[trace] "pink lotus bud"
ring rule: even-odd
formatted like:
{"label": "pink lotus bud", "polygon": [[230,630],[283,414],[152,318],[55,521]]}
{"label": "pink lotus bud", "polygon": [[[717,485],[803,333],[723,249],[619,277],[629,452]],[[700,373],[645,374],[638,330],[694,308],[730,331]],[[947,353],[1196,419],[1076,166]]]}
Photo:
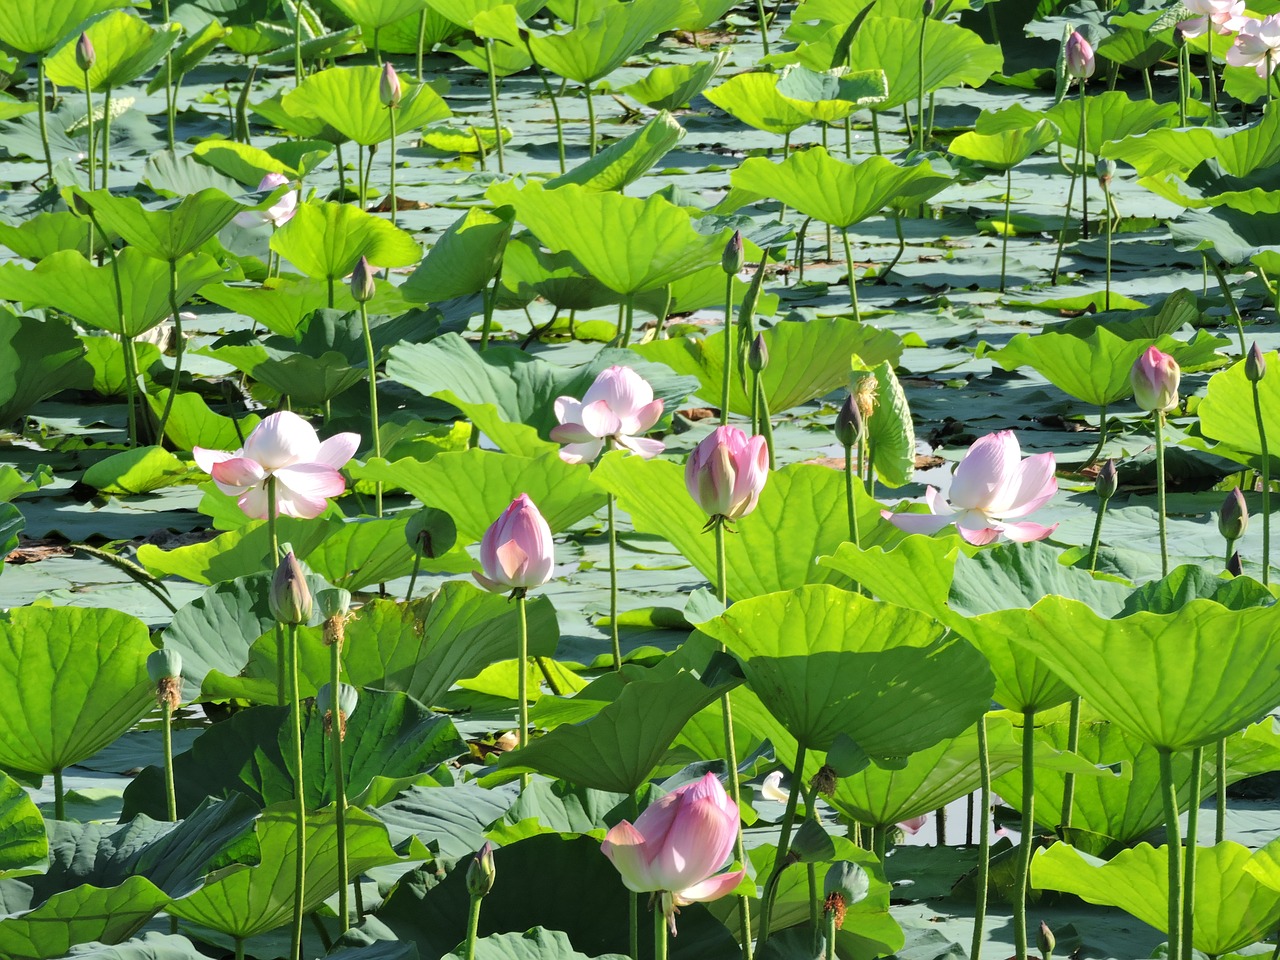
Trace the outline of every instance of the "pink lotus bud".
{"label": "pink lotus bud", "polygon": [[552,534],[546,521],[526,494],[520,494],[487,530],[481,541],[480,558],[485,574],[473,574],[480,585],[493,592],[522,591],[545,584],[550,578],[554,563]]}
{"label": "pink lotus bud", "polygon": [[1180,368],[1175,360],[1152,345],[1133,365],[1130,372],[1130,378],[1136,402],[1140,409],[1147,411],[1166,411],[1178,404],[1178,390],[1180,379]]}
{"label": "pink lotus bud", "polygon": [[80,70],[86,72],[92,68],[96,61],[96,52],[92,42],[88,35],[82,32],[75,47],[75,61]]}
{"label": "pink lotus bud", "polygon": [[601,849],[618,870],[625,886],[635,892],[660,892],[661,906],[674,932],[675,908],[694,902],[709,902],[730,893],[741,881],[744,870],[717,873],[730,859],[739,826],[739,808],[726,794],[718,779],[710,772],[701,779],[685,785],[653,802],[632,824],[624,819],[608,832]]}
{"label": "pink lotus bud", "polygon": [[695,448],[686,463],[685,478],[687,489],[695,501],[711,518],[738,519],[754,509],[768,476],[768,452],[764,438],[759,436],[748,437],[742,430],[728,425],[718,427]]}
{"label": "pink lotus bud", "polygon": [[1087,79],[1093,76],[1095,69],[1095,58],[1093,48],[1078,31],[1073,31],[1066,44],[1065,55],[1066,70],[1069,76],[1078,79]]}
{"label": "pink lotus bud", "polygon": [[396,107],[400,102],[402,95],[401,83],[395,70],[391,63],[387,62],[383,66],[379,86],[379,94],[381,103],[388,107]]}
{"label": "pink lotus bud", "polygon": [[376,291],[374,280],[374,272],[365,256],[361,256],[350,278],[350,291],[354,300],[358,303],[366,303],[374,298]]}

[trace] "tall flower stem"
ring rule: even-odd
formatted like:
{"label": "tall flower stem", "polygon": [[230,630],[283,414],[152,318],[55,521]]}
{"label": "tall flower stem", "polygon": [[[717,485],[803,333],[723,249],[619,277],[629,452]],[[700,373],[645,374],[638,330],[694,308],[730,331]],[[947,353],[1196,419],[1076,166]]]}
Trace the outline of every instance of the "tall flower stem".
{"label": "tall flower stem", "polygon": [[[517,743],[519,748],[524,748],[528,741],[528,702],[527,679],[528,657],[528,627],[526,605],[526,591],[518,588],[514,594],[519,622],[517,659],[518,665],[517,683],[518,719]],[[520,777],[522,790],[529,782],[529,774],[525,773]]]}
{"label": "tall flower stem", "polygon": [[1001,270],[999,292],[1003,293],[1006,288],[1007,260],[1007,254],[1009,235],[1011,231],[1010,219],[1011,189],[1011,167],[1006,170],[1006,186],[1004,200],[1004,210],[1002,235]]}
{"label": "tall flower stem", "polygon": [[557,150],[559,170],[562,175],[566,172],[566,157],[563,130],[563,124],[556,95],[546,77],[545,73],[534,57],[531,45],[526,36],[526,49],[541,83],[550,103],[556,127],[557,137]]}
{"label": "tall flower stem", "polygon": [[[1206,61],[1207,83],[1211,116],[1216,117],[1218,113],[1214,55],[1213,51],[1214,23],[1206,17],[1207,30],[1205,35],[1207,44]],[[1267,88],[1270,84],[1268,79]]]}
{"label": "tall flower stem", "polygon": [[763,55],[768,57],[770,50],[769,43],[767,18],[765,9],[764,0],[756,0],[757,11]]}
{"label": "tall flower stem", "polygon": [[1100,546],[1100,537],[1108,501],[1100,501],[1095,520],[1089,556],[1090,560],[1089,570],[1092,574],[1096,569]]}
{"label": "tall flower stem", "polygon": [[[1081,698],[1077,696],[1072,698],[1070,705],[1067,750],[1069,754],[1074,754],[1078,751],[1081,716]],[[1075,777],[1074,773],[1069,772],[1064,775],[1062,808],[1061,813],[1061,822],[1064,827],[1070,827],[1072,822],[1075,786]],[[1096,546],[1090,557],[1096,558]],[[1106,509],[1104,500],[1101,509]]]}
{"label": "tall flower stem", "polygon": [[1262,515],[1263,537],[1262,570],[1262,584],[1269,585],[1270,579],[1270,537],[1271,467],[1264,419],[1262,413],[1258,381],[1251,381],[1255,419],[1259,435],[1262,458],[1261,472],[1262,476]]}
{"label": "tall flower stem", "polygon": [[1071,214],[1077,176],[1083,163],[1083,156],[1078,143],[1074,163],[1070,171],[1070,177],[1068,193],[1063,215],[1062,223],[1059,231],[1057,248],[1054,263],[1050,277],[1051,284],[1057,285],[1066,235],[1071,221]]}
{"label": "tall flower stem", "polygon": [[1104,310],[1110,310],[1110,305],[1112,269],[1113,218],[1111,214],[1112,199],[1109,181],[1104,180],[1103,187],[1104,195],[1107,207],[1106,228],[1106,270],[1105,279]]}
{"label": "tall flower stem", "polygon": [[1211,257],[1207,252],[1203,254],[1205,261],[1213,271],[1232,315],[1237,331],[1241,354],[1244,355],[1247,351],[1243,326],[1243,320],[1228,283],[1226,276],[1217,262],[1216,257]]}
{"label": "tall flower stem", "polygon": [[757,375],[758,384],[759,418],[760,431],[766,442],[770,470],[776,469],[775,445],[767,392],[764,384]]}
{"label": "tall flower stem", "polygon": [[302,935],[305,893],[306,836],[306,806],[305,797],[301,715],[302,705],[299,682],[299,645],[296,625],[290,624],[287,629],[289,650],[290,680],[290,711],[292,722],[293,748],[293,759],[295,770],[294,796],[297,827],[297,842],[295,864],[295,880],[293,922],[290,957],[296,960],[304,960],[302,953]]}
{"label": "tall flower stem", "polygon": [[922,18],[920,29],[918,52],[918,102],[916,126],[917,140],[917,149],[923,153],[925,146],[925,129],[926,125],[925,106],[925,50],[927,26],[931,16],[926,12]]}
{"label": "tall flower stem", "polygon": [[483,897],[473,895],[470,899],[467,928],[464,951],[464,960],[475,960],[475,946],[478,933],[478,928]]}
{"label": "tall flower stem", "polygon": [[1101,404],[1099,410],[1099,437],[1097,443],[1083,466],[1087,467],[1093,464],[1101,454],[1107,438],[1107,429],[1108,425],[1107,414],[1107,404]]}
{"label": "tall flower stem", "polygon": [[1181,855],[1181,839],[1176,785],[1174,779],[1171,751],[1158,747],[1161,778],[1161,788],[1166,834],[1168,869],[1168,958],[1181,957],[1181,930],[1183,889],[1183,863]]}
{"label": "tall flower stem", "polygon": [[1035,709],[1025,709],[1023,713],[1022,756],[1022,787],[1023,803],[1020,845],[1018,849],[1018,866],[1013,907],[1015,954],[1018,960],[1028,960],[1028,940],[1026,910],[1026,897],[1031,860],[1034,847],[1035,822],[1034,813]]}
{"label": "tall flower stem", "polygon": [[[173,65],[172,50],[165,55],[165,78],[167,133],[168,150],[172,154],[176,152],[175,139],[175,92],[173,82]],[[170,8],[169,0],[163,0],[162,9],[163,20],[167,25],[170,21]]]}
{"label": "tall flower stem", "polygon": [[[96,171],[95,127],[92,95],[89,78],[89,70],[84,70],[88,147],[88,190],[93,191],[95,186]],[[41,114],[42,126],[44,118],[43,109]],[[92,256],[92,249],[88,253]],[[40,67],[43,71],[43,63]]]}
{"label": "tall flower stem", "polygon": [[794,824],[803,775],[807,748],[802,743],[797,745],[797,754],[793,774],[793,782],[780,826],[779,840],[776,852],[773,869],[767,881],[761,912],[760,943],[766,942],[769,935],[773,902],[776,886],[783,870],[790,865],[789,860],[791,833]]}
{"label": "tall flower stem", "polygon": [[1165,417],[1164,411],[1154,411],[1156,460],[1157,474],[1157,504],[1162,576],[1168,576],[1168,555],[1166,521],[1166,478],[1163,433]]}
{"label": "tall flower stem", "polygon": [[[276,479],[274,475],[269,475],[266,479],[267,507],[268,511],[267,524],[270,553],[268,569],[274,569],[278,562],[280,553],[277,529],[277,516]],[[277,705],[283,706],[286,702],[286,658],[288,651],[286,647],[286,637],[283,625],[277,623],[275,629],[277,649]]]}
{"label": "tall flower stem", "polygon": [[589,156],[595,157],[597,150],[597,139],[595,110],[592,93],[591,85],[588,83],[583,85],[583,89],[586,100],[589,130]]}
{"label": "tall flower stem", "polygon": [[[47,174],[51,186],[53,181],[53,169],[47,125],[47,110],[46,106],[47,92],[47,85],[46,74],[43,56],[37,56],[38,83],[37,100],[39,129],[46,165]],[[88,95],[88,86],[86,82],[86,94]]]}
{"label": "tall flower stem", "polygon": [[854,494],[855,478],[853,450],[853,445],[844,446],[845,454],[845,464],[844,468],[846,503],[846,507],[850,542],[856,547],[860,547],[860,534]]}
{"label": "tall flower stem", "polygon": [[[729,794],[735,805],[740,805],[740,789],[737,752],[733,727],[732,706],[729,692],[725,692],[721,699]],[[716,517],[713,524],[717,564],[717,596],[723,606],[728,607],[728,593],[725,519]],[[740,916],[742,954],[745,960],[751,960],[751,924],[749,899],[744,895],[738,897]],[[738,822],[735,843],[735,857],[745,869],[747,863],[741,821]],[[719,647],[723,653],[726,649],[722,643]]]}
{"label": "tall flower stem", "polygon": [[614,671],[620,671],[622,664],[618,618],[617,542],[615,508],[616,510],[616,497],[610,492],[607,496],[607,517],[610,579],[610,614],[613,667]]}
{"label": "tall flower stem", "polygon": [[330,686],[332,706],[332,721],[330,727],[330,750],[334,781],[337,846],[338,908],[339,930],[344,933],[348,928],[350,915],[349,896],[350,883],[346,839],[346,809],[347,805],[342,740],[343,733],[339,707],[342,635],[340,631],[335,631],[330,647]]}
{"label": "tall flower stem", "polygon": [[[372,454],[376,459],[381,457],[381,450],[376,373],[376,359],[366,303],[361,301],[359,306],[369,379],[370,424],[373,449]],[[380,518],[383,514],[383,487],[381,481],[375,485],[375,502],[376,516]]]}
{"label": "tall flower stem", "polygon": [[848,274],[848,280],[852,310],[853,321],[860,322],[860,315],[858,303],[856,283],[856,273],[847,228],[842,228],[841,233]]}
{"label": "tall flower stem", "polygon": [[[654,960],[668,960],[668,920],[660,904],[654,911]],[[659,895],[663,898],[667,895]]]}
{"label": "tall flower stem", "polygon": [[54,819],[59,820],[65,820],[66,816],[65,811],[65,791],[63,777],[63,769],[57,768],[53,772],[54,808]]}
{"label": "tall flower stem", "polygon": [[390,126],[389,165],[389,178],[390,222],[395,225],[398,212],[396,186],[396,138],[397,134],[396,115],[396,106],[388,106]]}
{"label": "tall flower stem", "polygon": [[157,441],[163,443],[165,431],[180,384],[185,345],[180,312],[180,306],[177,299],[177,271],[176,260],[169,260],[169,303],[174,329],[174,341],[175,357],[170,390],[161,415],[157,431]]}
{"label": "tall flower stem", "polygon": [[104,93],[104,112],[102,138],[102,155],[101,188],[105,190],[109,189],[110,136],[111,118],[111,91],[109,87]]}
{"label": "tall flower stem", "polygon": [[1226,738],[1221,738],[1216,745],[1216,758],[1215,836],[1215,843],[1222,843],[1225,838],[1225,825],[1227,805],[1227,763]]}
{"label": "tall flower stem", "polygon": [[[1079,151],[1082,168],[1087,167],[1088,161],[1087,108],[1087,101],[1086,91],[1087,79],[1082,77],[1079,81],[1080,120]],[[1081,201],[1082,207],[1081,238],[1087,240],[1089,236],[1088,203],[1088,174],[1082,170],[1081,181]]]}
{"label": "tall flower stem", "polygon": [[980,960],[987,904],[990,861],[990,830],[991,778],[985,713],[977,724],[979,770],[980,774],[980,808],[979,847],[977,869],[977,884],[973,938],[969,960]]}
{"label": "tall flower stem", "polygon": [[1193,950],[1197,840],[1203,759],[1203,747],[1194,747],[1191,753],[1190,793],[1184,865],[1184,895],[1182,917],[1182,960],[1192,960]]}
{"label": "tall flower stem", "polygon": [[162,704],[162,721],[166,798],[166,809],[167,819],[172,822],[177,821],[176,793],[173,766],[172,732],[173,706],[171,700],[166,696]]}
{"label": "tall flower stem", "polygon": [[505,173],[504,149],[498,101],[497,81],[493,56],[494,42],[493,38],[486,38],[484,42],[485,46],[488,87],[491,112],[494,128],[498,167],[499,173]]}
{"label": "tall flower stem", "polygon": [[734,351],[733,294],[733,273],[726,276],[725,313],[725,325],[724,329],[725,337],[721,391],[721,401],[720,424],[724,425],[728,423],[730,390]]}

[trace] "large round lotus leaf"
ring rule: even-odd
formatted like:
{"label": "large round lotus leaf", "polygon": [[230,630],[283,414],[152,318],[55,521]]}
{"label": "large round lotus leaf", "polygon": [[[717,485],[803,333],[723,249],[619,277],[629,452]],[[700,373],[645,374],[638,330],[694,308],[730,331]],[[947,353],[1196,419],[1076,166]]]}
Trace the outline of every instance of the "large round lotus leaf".
{"label": "large round lotus leaf", "polygon": [[126,0],[59,0],[55,4],[45,0],[6,0],[0,7],[0,41],[28,53],[44,53],[73,31],[83,21],[100,12],[125,5]]}
{"label": "large round lotus leaf", "polygon": [[282,99],[282,106],[291,114],[323,120],[360,145],[369,146],[391,139],[394,121],[397,135],[408,135],[431,123],[452,116],[443,98],[428,84],[417,84],[402,76],[403,95],[393,118],[390,109],[382,104],[379,93],[381,69],[374,65],[354,67],[333,67],[312,75]]}
{"label": "large round lotus leaf", "polygon": [[945,640],[946,628],[927,615],[826,585],[811,585],[741,601],[720,616],[698,627],[723,643],[742,661],[750,687],[805,748],[827,750],[840,733],[848,737],[870,758],[900,758],[960,734],[986,712],[993,686],[991,674],[981,655],[962,639]]}
{"label": "large round lotus leaf", "polygon": [[[102,92],[121,87],[137,79],[162,60],[178,38],[181,30],[177,24],[167,24],[154,29],[139,16],[123,11],[112,11],[97,18],[83,28],[95,48],[97,58],[87,73],[88,86],[94,92]],[[70,33],[45,62],[47,75],[53,83],[82,90],[86,87],[86,75],[76,63],[77,33]],[[61,0],[49,6],[62,6]]]}
{"label": "large round lotus leaf", "polygon": [[1280,606],[1232,610],[1210,600],[1194,600],[1172,614],[1139,613],[1118,619],[1105,619],[1080,601],[1050,595],[1029,609],[1001,611],[976,618],[977,622],[1037,655],[1103,716],[1155,747],[1175,751],[1210,744],[1261,718],[1280,701]]}
{"label": "large round lotus leaf", "polygon": [[[1246,377],[1244,360],[1216,374],[1209,381],[1205,397],[1198,407],[1202,432],[1208,437],[1224,442],[1234,450],[1261,460],[1261,442],[1253,401],[1253,385]],[[1274,375],[1258,381],[1257,385],[1264,426],[1272,438],[1280,434],[1280,378]],[[1270,369],[1280,369],[1280,353],[1273,352],[1263,355]],[[1269,455],[1275,459],[1274,441],[1270,441]]]}
{"label": "large round lotus leaf", "polygon": [[[1280,891],[1257,878],[1255,871],[1274,861],[1280,841],[1274,841],[1255,854],[1245,847],[1229,841],[1198,850],[1194,891],[1195,904],[1192,946],[1211,957],[1228,954],[1267,936],[1280,920]],[[1168,862],[1166,851],[1145,843],[1124,851],[1106,863],[1059,842],[1033,859],[1031,879],[1032,887],[1073,893],[1091,903],[1117,906],[1155,928],[1167,932]]]}
{"label": "large round lotus leaf", "polygon": [[314,280],[324,278],[331,282],[351,274],[362,255],[375,267],[400,267],[416,263],[423,253],[413,237],[386,220],[349,205],[320,201],[300,205],[292,219],[271,236],[270,248]]}
{"label": "large round lotus leaf", "polygon": [[148,209],[135,197],[116,196],[105,190],[88,192],[75,190],[75,197],[89,206],[95,219],[102,228],[121,237],[131,246],[157,259],[172,261],[197,250],[241,212],[261,208],[275,201],[287,191],[279,188],[256,204],[243,204],[217,188],[206,188],[182,198],[179,202],[157,209]]}
{"label": "large round lotus leaf", "polygon": [[92,755],[128,730],[153,705],[153,690],[144,661],[154,649],[144,622],[120,612],[104,608],[24,607],[11,610],[6,621],[0,622],[0,766],[46,775]]}
{"label": "large round lotus leaf", "polygon": [[346,17],[355,23],[380,29],[402,19],[422,12],[426,6],[426,0],[332,0],[333,4]]}

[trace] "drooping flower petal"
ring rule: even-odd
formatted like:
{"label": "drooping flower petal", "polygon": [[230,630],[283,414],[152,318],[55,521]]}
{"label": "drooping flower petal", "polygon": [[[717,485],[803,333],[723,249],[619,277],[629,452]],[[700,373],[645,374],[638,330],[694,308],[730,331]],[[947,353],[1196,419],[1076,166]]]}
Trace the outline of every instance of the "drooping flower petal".
{"label": "drooping flower petal", "polygon": [[1048,527],[1029,521],[1014,523],[1007,523],[1001,524],[1001,532],[1011,540],[1015,542],[1027,542],[1041,540],[1051,535],[1056,529],[1058,524],[1054,524]]}
{"label": "drooping flower petal", "polygon": [[210,469],[210,475],[220,490],[230,495],[238,495],[263,480],[266,473],[257,461],[244,457],[233,457],[215,462]]}
{"label": "drooping flower petal", "polygon": [[320,515],[327,507],[328,499],[339,495],[345,491],[346,484],[340,473],[326,464],[308,461],[283,468],[275,472],[279,508],[282,515],[309,519]]}
{"label": "drooping flower petal", "polygon": [[740,869],[716,875],[678,891],[675,891],[675,902],[679,905],[685,905],[695,902],[711,902],[731,893],[741,883],[746,870]]}

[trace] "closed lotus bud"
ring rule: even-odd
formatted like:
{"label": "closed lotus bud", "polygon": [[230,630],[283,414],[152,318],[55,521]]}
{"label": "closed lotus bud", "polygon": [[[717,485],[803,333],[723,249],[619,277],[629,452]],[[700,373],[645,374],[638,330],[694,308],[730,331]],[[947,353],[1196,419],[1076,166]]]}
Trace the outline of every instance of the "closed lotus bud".
{"label": "closed lotus bud", "polygon": [[288,550],[277,566],[269,595],[269,606],[271,614],[279,623],[294,625],[305,624],[310,620],[313,608],[313,599],[303,570],[292,550]]}
{"label": "closed lotus bud", "polygon": [[1078,31],[1073,31],[1067,41],[1065,55],[1066,70],[1069,76],[1082,80],[1093,76],[1095,69],[1095,58],[1093,48]]}
{"label": "closed lotus bud", "polygon": [[722,268],[727,275],[735,275],[743,269],[745,262],[744,247],[740,231],[735,231],[725,247],[722,256]]}
{"label": "closed lotus bud", "polygon": [[769,354],[767,346],[762,334],[758,334],[753,341],[748,352],[748,366],[754,373],[761,373],[769,364]]}
{"label": "closed lotus bud", "polygon": [[1186,45],[1187,37],[1180,24],[1174,27],[1173,33],[1174,47],[1180,50]]}
{"label": "closed lotus bud", "polygon": [[383,105],[389,107],[397,107],[400,102],[402,95],[401,83],[395,70],[391,63],[388,62],[384,64],[380,78],[379,93],[380,100]]}
{"label": "closed lotus bud", "polygon": [[1041,920],[1037,937],[1037,945],[1043,960],[1051,960],[1052,955],[1056,945],[1056,939],[1051,930],[1045,922]]}
{"label": "closed lotus bud", "polygon": [[1237,577],[1242,575],[1242,564],[1239,552],[1233,552],[1226,565],[1226,572],[1232,576]]}
{"label": "closed lotus bud", "polygon": [[1242,537],[1247,529],[1249,517],[1246,501],[1240,487],[1235,487],[1228,495],[1224,501],[1218,517],[1218,528],[1222,537],[1229,542],[1234,541]]}
{"label": "closed lotus bud", "polygon": [[473,899],[483,898],[492,890],[496,876],[493,853],[494,849],[492,842],[487,841],[473,857],[468,867],[465,878],[468,892]]}
{"label": "closed lotus bud", "polygon": [[1180,381],[1180,368],[1176,361],[1153,345],[1135,361],[1131,369],[1130,378],[1136,402],[1140,409],[1153,412],[1170,410],[1178,404],[1178,389]]}
{"label": "closed lotus bud", "polygon": [[1101,467],[1095,479],[1095,492],[1099,499],[1105,502],[1115,495],[1118,488],[1118,473],[1114,459],[1108,459]]}
{"label": "closed lotus bud", "polygon": [[181,680],[182,658],[177,650],[162,648],[149,655],[146,664],[149,677],[156,686],[157,703],[163,706],[167,703],[171,710],[176,710],[181,702]]}
{"label": "closed lotus bud", "polygon": [[864,427],[864,421],[854,395],[850,393],[836,417],[834,432],[839,443],[846,449],[850,449],[859,443]]}
{"label": "closed lotus bud", "polygon": [[1096,166],[1096,176],[1101,186],[1105,189],[1109,187],[1116,173],[1116,166],[1115,161],[1110,158],[1103,157],[1098,159]]}
{"label": "closed lotus bud", "polygon": [[[358,689],[351,684],[339,683],[337,720],[340,740],[345,738],[347,721],[355,712],[359,698]],[[317,691],[316,706],[323,719],[324,729],[327,734],[331,732],[334,719],[332,685],[326,682]]]}
{"label": "closed lotus bud", "polygon": [[357,303],[366,303],[374,298],[376,291],[374,283],[373,271],[366,257],[361,256],[350,277],[350,292]]}
{"label": "closed lotus bud", "polygon": [[1245,364],[1245,376],[1251,382],[1260,382],[1266,374],[1266,363],[1265,358],[1256,341],[1251,347],[1246,357]]}
{"label": "closed lotus bud", "polygon": [[82,32],[75,46],[75,62],[81,71],[88,72],[94,65],[96,61],[96,52],[92,42],[86,33]]}
{"label": "closed lotus bud", "polygon": [[936,0],[925,0],[923,7],[923,14],[925,18],[931,18],[936,8]]}

